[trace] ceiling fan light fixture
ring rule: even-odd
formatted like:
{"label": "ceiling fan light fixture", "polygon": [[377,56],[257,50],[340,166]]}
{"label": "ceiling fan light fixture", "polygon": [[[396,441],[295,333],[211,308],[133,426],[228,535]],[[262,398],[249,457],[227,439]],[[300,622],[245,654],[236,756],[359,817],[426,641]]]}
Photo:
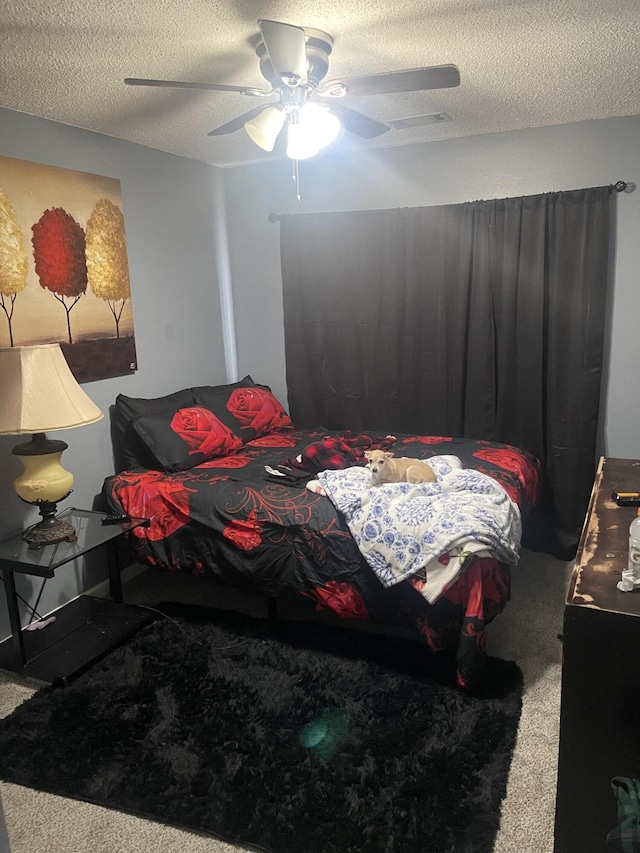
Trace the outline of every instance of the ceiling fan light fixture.
{"label": "ceiling fan light fixture", "polygon": [[279,106],[274,105],[267,107],[252,119],[244,124],[245,129],[252,141],[264,150],[269,152],[273,151],[276,140],[284,124],[286,117],[286,113],[285,109]]}
{"label": "ceiling fan light fixture", "polygon": [[321,150],[313,136],[305,125],[297,123],[290,123],[287,132],[287,139],[286,156],[295,161],[308,159],[316,155]]}
{"label": "ceiling fan light fixture", "polygon": [[335,141],[341,130],[341,124],[337,117],[325,107],[315,102],[309,102],[302,106],[299,112],[299,123],[310,137],[314,139],[318,149],[322,149]]}

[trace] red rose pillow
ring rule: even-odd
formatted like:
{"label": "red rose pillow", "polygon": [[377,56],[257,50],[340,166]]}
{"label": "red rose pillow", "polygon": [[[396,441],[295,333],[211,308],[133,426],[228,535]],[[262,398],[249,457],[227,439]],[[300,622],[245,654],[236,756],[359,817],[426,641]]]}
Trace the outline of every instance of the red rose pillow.
{"label": "red rose pillow", "polygon": [[213,387],[201,387],[193,389],[196,405],[205,407],[211,411],[237,435],[246,443],[256,438],[285,429],[291,429],[293,425],[286,411],[272,393],[268,386],[256,385],[248,376],[239,382],[232,385]]}
{"label": "red rose pillow", "polygon": [[192,406],[180,409],[174,413],[139,417],[133,423],[133,427],[163,470],[173,472],[188,469],[209,460],[235,453],[243,444],[242,439],[237,435],[213,413],[204,407]]}
{"label": "red rose pillow", "polygon": [[293,427],[290,417],[280,403],[268,389],[259,386],[238,388],[231,392],[227,405],[229,411],[243,427],[255,430],[255,438],[264,435]]}

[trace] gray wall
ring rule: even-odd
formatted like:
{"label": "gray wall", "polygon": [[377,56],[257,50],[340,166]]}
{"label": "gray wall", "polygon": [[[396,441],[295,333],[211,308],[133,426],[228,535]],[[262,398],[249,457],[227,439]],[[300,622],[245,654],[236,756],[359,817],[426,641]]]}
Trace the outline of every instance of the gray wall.
{"label": "gray wall", "polygon": [[[301,163],[301,203],[296,200],[287,164],[238,168],[225,173],[239,370],[243,374],[262,362],[261,378],[285,401],[284,346],[279,248],[279,225],[268,223],[267,214],[422,206],[534,194],[610,184],[620,180],[640,184],[640,116],[635,116],[445,141],[341,157],[329,157]],[[603,410],[599,452],[612,456],[640,458],[640,397],[638,378],[640,367],[640,336],[637,331],[640,306],[640,191],[617,194],[617,236],[613,247],[611,308],[607,323],[610,331],[603,394]]]}
{"label": "gray wall", "polygon": [[[91,426],[51,434],[69,443],[62,462],[75,475],[74,492],[60,507],[91,508],[106,476],[113,472],[108,410],[118,393],[149,398],[195,384],[216,384],[227,380],[214,242],[218,227],[215,214],[221,171],[211,166],[8,110],[0,110],[0,156],[32,161],[120,179],[124,209],[138,365],[136,374],[83,384],[84,389],[105,414],[105,419]],[[11,448],[22,439],[0,436],[0,536],[18,530],[39,518],[35,510],[19,501],[11,484],[22,469],[19,459],[11,455]],[[106,572],[97,559],[62,568],[47,584],[38,611],[46,613],[103,579]],[[21,576],[17,578],[19,593],[33,601],[42,581]],[[0,639],[9,633],[4,594],[0,590]]]}

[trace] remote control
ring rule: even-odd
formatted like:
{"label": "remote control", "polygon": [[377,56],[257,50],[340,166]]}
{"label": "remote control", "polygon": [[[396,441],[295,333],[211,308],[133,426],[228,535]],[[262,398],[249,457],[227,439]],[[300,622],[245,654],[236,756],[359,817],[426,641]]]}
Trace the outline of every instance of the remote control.
{"label": "remote control", "polygon": [[127,522],[131,520],[129,515],[125,514],[116,514],[118,515],[105,516],[101,518],[102,525],[111,525],[123,523]]}

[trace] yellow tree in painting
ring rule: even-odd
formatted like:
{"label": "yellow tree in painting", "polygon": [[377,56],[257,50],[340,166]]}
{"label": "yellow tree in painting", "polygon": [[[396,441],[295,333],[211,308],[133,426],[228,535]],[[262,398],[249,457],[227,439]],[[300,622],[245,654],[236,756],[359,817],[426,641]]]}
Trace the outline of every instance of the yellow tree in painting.
{"label": "yellow tree in painting", "polygon": [[87,224],[86,235],[86,255],[89,286],[96,296],[106,301],[113,315],[116,326],[116,336],[120,337],[119,324],[126,301],[130,296],[130,286],[123,214],[117,206],[107,199],[100,199],[95,206]]}
{"label": "yellow tree in painting", "polygon": [[9,199],[0,187],[0,305],[6,316],[8,324],[10,346],[14,346],[12,322],[16,296],[27,285],[28,263],[21,229],[17,221],[15,211]]}

